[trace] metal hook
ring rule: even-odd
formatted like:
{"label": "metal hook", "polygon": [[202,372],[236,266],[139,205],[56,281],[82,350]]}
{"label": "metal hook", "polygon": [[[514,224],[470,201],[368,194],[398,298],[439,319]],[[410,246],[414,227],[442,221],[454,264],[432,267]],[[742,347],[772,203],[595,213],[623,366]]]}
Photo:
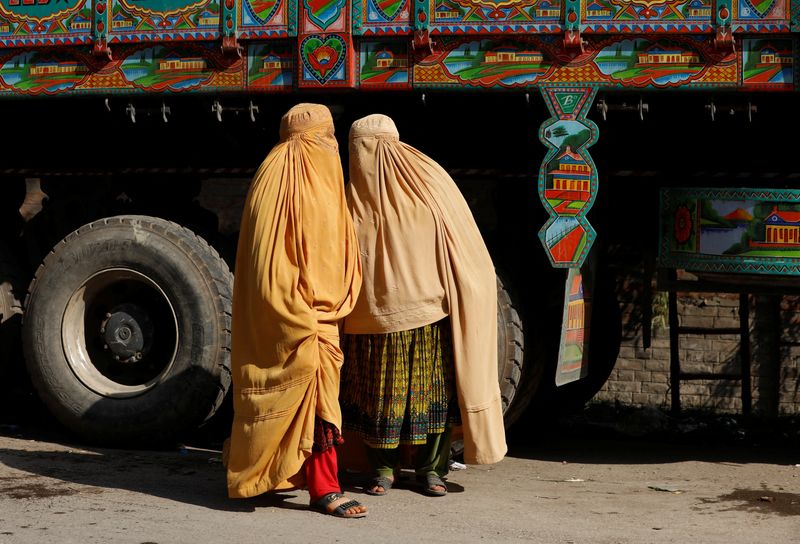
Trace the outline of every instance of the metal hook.
{"label": "metal hook", "polygon": [[608,105],[605,100],[606,99],[600,99],[597,104],[597,109],[601,114],[604,121],[608,120],[607,119],[607,113],[609,109]]}
{"label": "metal hook", "polygon": [[108,112],[112,111],[111,110],[109,99],[110,98],[105,98],[104,100],[104,104]]}
{"label": "metal hook", "polygon": [[422,93],[421,98],[421,99],[423,106],[426,106],[426,97],[425,93]]}
{"label": "metal hook", "polygon": [[710,103],[705,106],[705,109],[710,113],[711,119],[713,122],[715,120],[716,108],[716,106],[712,100]]}
{"label": "metal hook", "polygon": [[136,110],[134,106],[130,103],[129,103],[126,108],[126,112],[129,116],[131,120],[132,123],[136,123]]}
{"label": "metal hook", "polygon": [[222,123],[222,114],[223,108],[219,101],[215,100],[211,108],[212,113],[215,113],[218,121]]}
{"label": "metal hook", "polygon": [[645,120],[644,119],[644,114],[645,112],[649,112],[649,105],[645,103],[644,104],[642,100],[640,96],[638,106],[639,116],[641,121]]}
{"label": "metal hook", "polygon": [[255,117],[255,113],[259,113],[259,109],[258,106],[253,104],[252,99],[249,104],[249,108],[250,116],[251,121],[254,122],[256,121]]}
{"label": "metal hook", "polygon": [[167,116],[171,113],[171,109],[163,102],[162,101],[161,111],[163,122],[167,124],[168,120]]}

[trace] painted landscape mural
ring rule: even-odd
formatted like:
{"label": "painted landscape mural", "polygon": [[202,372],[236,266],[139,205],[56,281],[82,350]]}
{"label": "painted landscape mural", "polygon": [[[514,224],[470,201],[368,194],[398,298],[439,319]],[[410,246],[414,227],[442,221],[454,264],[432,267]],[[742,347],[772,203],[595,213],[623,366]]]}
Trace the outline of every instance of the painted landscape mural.
{"label": "painted landscape mural", "polygon": [[616,80],[623,80],[637,84],[652,83],[659,86],[672,86],[696,78],[704,69],[705,65],[701,56],[698,52],[681,43],[666,41],[651,42],[641,39],[623,40],[603,49],[594,60],[602,73]]}
{"label": "painted landscape mural", "polygon": [[143,49],[137,53],[130,56],[122,62],[120,68],[126,79],[138,86],[153,89],[166,89],[181,90],[198,86],[208,80],[214,75],[208,59],[200,54],[198,50],[184,51],[157,46]]}
{"label": "painted landscape mural", "polygon": [[359,57],[359,76],[361,85],[365,87],[383,88],[397,86],[407,86],[409,82],[409,58],[406,44],[399,42],[383,43],[379,42],[367,43],[362,44]]}
{"label": "painted landscape mural", "polygon": [[23,93],[38,94],[43,93],[47,94],[72,89],[88,76],[89,70],[83,61],[62,51],[50,51],[45,50],[23,52],[12,57],[4,63],[0,69],[0,79],[5,85]]}
{"label": "painted landscape mural", "polygon": [[800,191],[759,191],[743,189],[735,191],[709,190],[670,189],[662,191],[661,261],[664,266],[679,264],[683,267],[699,266],[704,270],[717,264],[726,269],[733,266],[747,272],[768,272],[777,267],[800,266]]}
{"label": "painted landscape mural", "polygon": [[743,80],[746,85],[792,85],[794,78],[794,68],[792,46],[792,41],[783,39],[749,39],[743,41]]}
{"label": "painted landscape mural", "polygon": [[488,40],[464,42],[448,52],[443,62],[444,69],[461,82],[482,86],[492,86],[496,85],[511,86],[531,84],[551,68],[551,63],[545,60],[544,55],[529,44],[509,42],[497,44]]}
{"label": "painted landscape mural", "polygon": [[293,80],[294,67],[294,59],[293,54],[288,44],[259,44],[250,48],[248,52],[248,88],[291,88]]}

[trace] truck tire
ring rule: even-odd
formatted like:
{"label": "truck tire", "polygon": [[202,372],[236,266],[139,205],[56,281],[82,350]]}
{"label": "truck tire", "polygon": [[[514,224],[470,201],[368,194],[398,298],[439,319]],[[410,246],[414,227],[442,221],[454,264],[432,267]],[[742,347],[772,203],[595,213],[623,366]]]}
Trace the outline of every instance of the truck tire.
{"label": "truck tire", "polygon": [[117,216],[89,223],[68,235],[45,257],[29,288],[23,324],[23,346],[31,379],[45,405],[66,427],[91,443],[116,446],[164,444],[197,427],[215,412],[230,385],[230,329],[232,276],[227,266],[206,242],[178,224],[147,216]]}
{"label": "truck tire", "polygon": [[519,394],[522,383],[524,366],[525,337],[522,321],[510,295],[499,275],[497,275],[497,303],[498,321],[497,325],[498,363],[498,375],[506,429],[521,415],[527,405],[525,395]]}

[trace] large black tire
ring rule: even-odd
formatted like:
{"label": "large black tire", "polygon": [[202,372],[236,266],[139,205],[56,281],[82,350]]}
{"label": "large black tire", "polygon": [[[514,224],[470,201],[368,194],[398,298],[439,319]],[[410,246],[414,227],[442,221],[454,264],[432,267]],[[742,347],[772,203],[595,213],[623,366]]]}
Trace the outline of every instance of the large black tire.
{"label": "large black tire", "polygon": [[31,379],[49,410],[68,428],[90,442],[106,445],[154,445],[177,440],[182,433],[192,430],[213,414],[230,386],[230,322],[232,276],[226,264],[208,244],[188,230],[168,221],[146,216],[118,216],[93,222],[72,232],[53,249],[36,272],[26,301],[23,325],[23,346]]}
{"label": "large black tire", "polygon": [[501,278],[497,275],[497,303],[498,321],[497,326],[498,362],[498,376],[502,401],[506,429],[522,414],[530,399],[521,393],[523,377],[527,378],[530,372],[524,372],[525,335],[522,321],[512,299]]}

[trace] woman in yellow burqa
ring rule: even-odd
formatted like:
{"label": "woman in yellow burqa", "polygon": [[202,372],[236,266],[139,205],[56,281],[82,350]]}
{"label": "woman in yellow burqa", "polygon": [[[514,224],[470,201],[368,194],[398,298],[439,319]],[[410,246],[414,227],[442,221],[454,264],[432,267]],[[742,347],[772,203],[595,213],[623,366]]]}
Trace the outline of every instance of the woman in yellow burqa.
{"label": "woman in yellow burqa", "polygon": [[343,174],[331,114],[325,106],[303,103],[289,110],[281,119],[280,142],[273,148],[257,172],[247,198],[242,218],[236,263],[233,302],[231,359],[233,378],[234,420],[226,457],[229,497],[249,497],[269,491],[308,487],[312,508],[341,517],[364,517],[367,508],[342,495],[338,482],[335,444],[340,443],[341,413],[338,401],[340,370],[343,359],[339,344],[338,322],[353,309],[362,280],[357,241],[345,201]]}

